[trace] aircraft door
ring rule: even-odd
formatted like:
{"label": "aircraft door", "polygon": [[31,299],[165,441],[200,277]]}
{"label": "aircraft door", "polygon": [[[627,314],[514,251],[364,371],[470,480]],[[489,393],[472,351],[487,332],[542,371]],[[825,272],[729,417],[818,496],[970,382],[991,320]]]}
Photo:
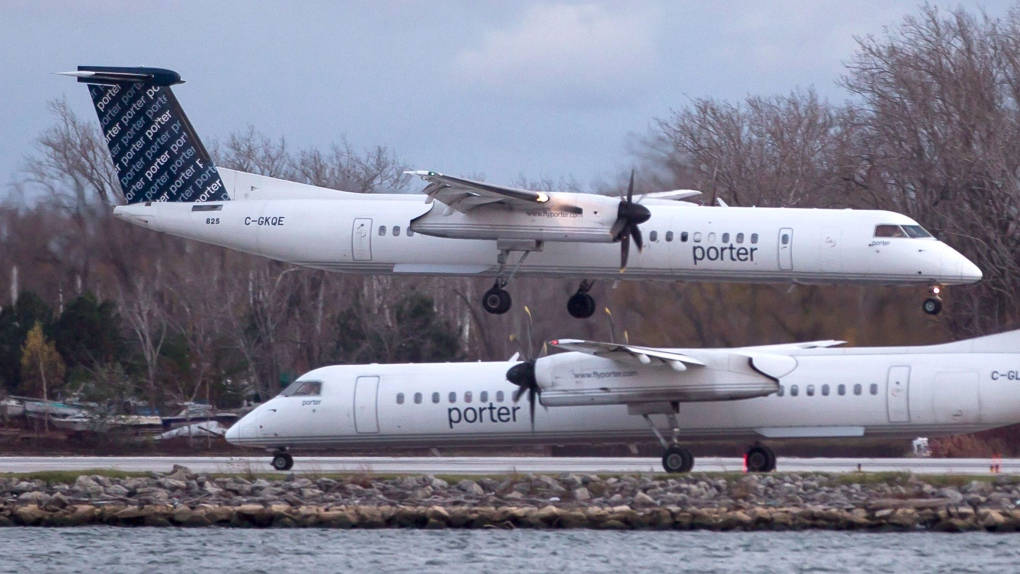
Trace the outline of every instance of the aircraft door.
{"label": "aircraft door", "polygon": [[372,256],[371,250],[372,222],[372,218],[356,218],[353,223],[352,234],[352,257],[354,261],[372,261]]}
{"label": "aircraft door", "polygon": [[377,410],[379,376],[361,376],[356,379],[354,395],[354,417],[356,432],[361,433],[379,433]]}
{"label": "aircraft door", "polygon": [[893,366],[888,370],[887,389],[887,405],[888,419],[890,423],[905,422],[910,422],[909,403],[909,388],[910,366]]}
{"label": "aircraft door", "polygon": [[792,239],[793,235],[792,228],[782,228],[779,230],[778,245],[778,258],[780,270],[792,270]]}

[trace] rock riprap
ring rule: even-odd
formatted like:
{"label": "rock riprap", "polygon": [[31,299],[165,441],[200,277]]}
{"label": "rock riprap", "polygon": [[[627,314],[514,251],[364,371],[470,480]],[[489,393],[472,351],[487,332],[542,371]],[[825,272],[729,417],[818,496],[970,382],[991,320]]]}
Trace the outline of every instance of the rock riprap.
{"label": "rock riprap", "polygon": [[177,466],[168,474],[123,478],[83,474],[70,483],[0,476],[0,525],[51,526],[93,525],[378,528],[544,528],[741,530],[844,529],[866,530],[1013,531],[1020,529],[1020,479],[1006,476],[963,482],[907,475],[864,475],[790,474],[666,477],[654,475],[599,476],[586,474],[532,475],[446,479],[430,476],[376,477],[368,474],[326,478],[292,474],[280,480],[249,476],[208,476]]}

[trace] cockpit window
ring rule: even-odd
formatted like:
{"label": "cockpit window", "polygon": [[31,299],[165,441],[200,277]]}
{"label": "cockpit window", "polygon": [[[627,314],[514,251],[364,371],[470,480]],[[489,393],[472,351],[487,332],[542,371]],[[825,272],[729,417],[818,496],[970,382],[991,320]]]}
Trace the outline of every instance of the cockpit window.
{"label": "cockpit window", "polygon": [[899,225],[883,224],[876,226],[875,233],[875,237],[907,237],[907,235]]}
{"label": "cockpit window", "polygon": [[281,396],[320,396],[322,384],[320,381],[295,381],[280,393]]}
{"label": "cockpit window", "polygon": [[925,238],[932,237],[932,235],[920,225],[904,225],[903,228],[909,237],[914,238]]}

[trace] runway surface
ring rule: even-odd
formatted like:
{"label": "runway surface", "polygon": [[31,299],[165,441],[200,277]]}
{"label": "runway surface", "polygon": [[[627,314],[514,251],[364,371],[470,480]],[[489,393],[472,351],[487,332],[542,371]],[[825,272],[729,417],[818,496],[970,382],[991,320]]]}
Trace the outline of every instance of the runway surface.
{"label": "runway surface", "polygon": [[[295,465],[291,472],[302,473],[452,474],[559,473],[664,473],[659,458],[515,457],[339,457],[295,456]],[[0,457],[0,473],[22,473],[48,471],[116,470],[142,472],[169,472],[175,464],[186,466],[194,472],[207,473],[276,473],[269,464],[270,456],[240,457]],[[1002,474],[1020,474],[1020,459],[1003,459],[997,462],[987,458],[967,459],[925,458],[796,458],[780,457],[777,463],[777,472],[886,472],[894,471],[922,474],[989,474],[991,464],[998,462]],[[743,462],[741,458],[703,457],[696,459],[694,472],[739,472],[743,470]]]}

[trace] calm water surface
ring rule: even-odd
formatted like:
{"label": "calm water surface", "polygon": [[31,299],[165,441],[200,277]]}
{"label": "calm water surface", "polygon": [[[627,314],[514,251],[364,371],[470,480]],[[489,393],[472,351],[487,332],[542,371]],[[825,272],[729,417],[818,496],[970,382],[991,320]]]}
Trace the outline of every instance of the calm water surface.
{"label": "calm water surface", "polygon": [[466,531],[281,529],[269,530],[226,529],[118,528],[102,526],[60,529],[0,528],[0,572],[189,572],[200,570],[275,573],[313,568],[318,572],[439,572],[502,573],[515,570],[542,572],[696,571],[701,572],[924,572],[969,573],[1014,572],[1020,569],[1020,534],[856,533],[818,531],[798,532],[751,532],[739,533],[632,531],[616,532],[580,530],[558,531]]}

